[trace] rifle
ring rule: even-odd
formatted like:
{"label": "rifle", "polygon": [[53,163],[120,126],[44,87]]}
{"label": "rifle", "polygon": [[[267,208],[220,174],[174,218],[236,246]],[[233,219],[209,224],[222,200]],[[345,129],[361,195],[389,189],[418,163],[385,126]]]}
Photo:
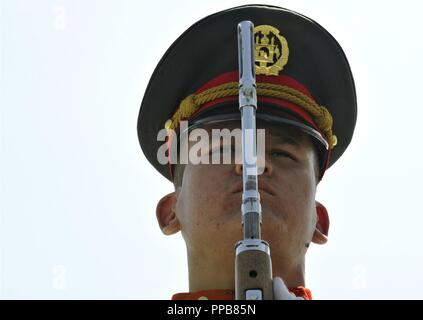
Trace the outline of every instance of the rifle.
{"label": "rifle", "polygon": [[238,50],[239,72],[239,108],[241,112],[242,138],[243,184],[242,204],[241,205],[243,232],[244,238],[235,245],[236,254],[235,263],[235,300],[273,300],[273,294],[272,269],[269,244],[261,238],[261,229],[262,217],[260,199],[260,195],[258,191],[257,159],[256,124],[256,115],[257,103],[254,56],[253,23],[249,21],[243,21],[238,24]]}

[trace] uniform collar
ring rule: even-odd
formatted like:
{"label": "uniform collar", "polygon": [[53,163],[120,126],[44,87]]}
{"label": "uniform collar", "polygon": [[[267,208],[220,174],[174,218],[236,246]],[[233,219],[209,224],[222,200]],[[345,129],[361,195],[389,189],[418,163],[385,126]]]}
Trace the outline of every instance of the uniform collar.
{"label": "uniform collar", "polygon": [[[215,289],[211,290],[204,290],[195,292],[181,293],[177,293],[172,296],[172,300],[234,300],[234,291],[229,289]],[[300,287],[289,288],[289,291],[296,296],[304,298],[306,300],[311,300],[312,296],[311,291],[305,287],[299,286]]]}

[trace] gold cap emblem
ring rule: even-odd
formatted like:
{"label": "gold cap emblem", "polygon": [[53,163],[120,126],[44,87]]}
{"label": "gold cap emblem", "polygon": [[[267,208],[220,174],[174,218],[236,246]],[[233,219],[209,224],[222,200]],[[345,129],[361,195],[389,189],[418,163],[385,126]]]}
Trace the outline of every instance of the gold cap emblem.
{"label": "gold cap emblem", "polygon": [[280,34],[279,30],[269,25],[259,25],[254,28],[255,48],[255,55],[256,75],[278,75],[279,73],[288,62],[289,50],[287,40]]}

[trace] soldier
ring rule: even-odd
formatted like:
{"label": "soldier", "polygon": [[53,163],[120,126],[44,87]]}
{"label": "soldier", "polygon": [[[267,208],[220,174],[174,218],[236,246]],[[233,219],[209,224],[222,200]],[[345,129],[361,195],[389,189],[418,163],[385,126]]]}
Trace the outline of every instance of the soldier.
{"label": "soldier", "polygon": [[[241,21],[250,19],[254,24],[255,65],[257,78],[257,127],[265,129],[265,144],[258,184],[263,214],[262,237],[270,244],[273,274],[273,290],[275,299],[311,298],[311,291],[305,287],[305,255],[311,242],[323,245],[327,241],[329,218],[326,208],[315,200],[316,189],[325,172],[343,153],[351,141],[356,121],[356,98],[354,82],[348,62],[339,44],[323,27],[307,17],[279,7],[259,5],[247,5],[226,10],[209,16],[194,24],[173,43],[158,64],[150,80],[142,102],[138,120],[138,135],[142,149],[147,158],[159,172],[174,184],[175,190],[158,201],[156,213],[160,228],[165,235],[181,232],[186,243],[189,269],[189,292],[175,294],[172,299],[234,299],[234,245],[242,236],[240,207],[242,191],[242,166],[232,154],[230,163],[182,163],[184,152],[181,146],[186,143],[188,153],[211,158],[216,149],[214,144],[205,148],[197,146],[190,138],[185,142],[181,136],[200,128],[202,133],[213,135],[213,129],[240,129],[240,114],[238,102],[238,62],[236,25]],[[231,139],[229,147],[219,140],[217,149],[224,153],[237,145],[236,139]],[[164,127],[169,134],[166,144],[159,136]],[[165,149],[169,163],[165,163],[159,153]]]}

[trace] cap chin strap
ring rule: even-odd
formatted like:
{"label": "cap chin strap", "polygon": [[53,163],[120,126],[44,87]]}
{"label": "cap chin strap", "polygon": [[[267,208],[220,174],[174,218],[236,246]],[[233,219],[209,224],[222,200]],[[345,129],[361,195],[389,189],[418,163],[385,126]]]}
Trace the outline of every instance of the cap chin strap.
{"label": "cap chin strap", "polygon": [[[303,132],[307,134],[319,142],[325,149],[325,150],[329,150],[329,144],[322,135],[322,134],[313,128],[302,123],[294,120],[279,117],[274,115],[256,113],[257,120],[261,120],[269,123],[276,124],[282,124],[292,126],[297,128]],[[228,114],[224,114],[214,115],[192,120],[187,127],[182,133],[185,133],[186,130],[190,131],[203,125],[208,124],[212,124],[221,123],[229,121],[241,121],[240,114],[238,113],[230,113]]]}
{"label": "cap chin strap", "polygon": [[[331,150],[337,143],[337,137],[332,133],[333,118],[327,108],[318,104],[312,99],[303,93],[291,87],[283,85],[268,83],[257,83],[257,95],[262,96],[286,100],[299,106],[311,115],[320,130],[327,138]],[[165,128],[174,130],[179,126],[179,122],[190,117],[193,114],[204,104],[215,100],[219,98],[238,95],[238,82],[228,82],[208,89],[200,93],[190,95],[182,100],[178,109],[171,118],[166,121]]]}

